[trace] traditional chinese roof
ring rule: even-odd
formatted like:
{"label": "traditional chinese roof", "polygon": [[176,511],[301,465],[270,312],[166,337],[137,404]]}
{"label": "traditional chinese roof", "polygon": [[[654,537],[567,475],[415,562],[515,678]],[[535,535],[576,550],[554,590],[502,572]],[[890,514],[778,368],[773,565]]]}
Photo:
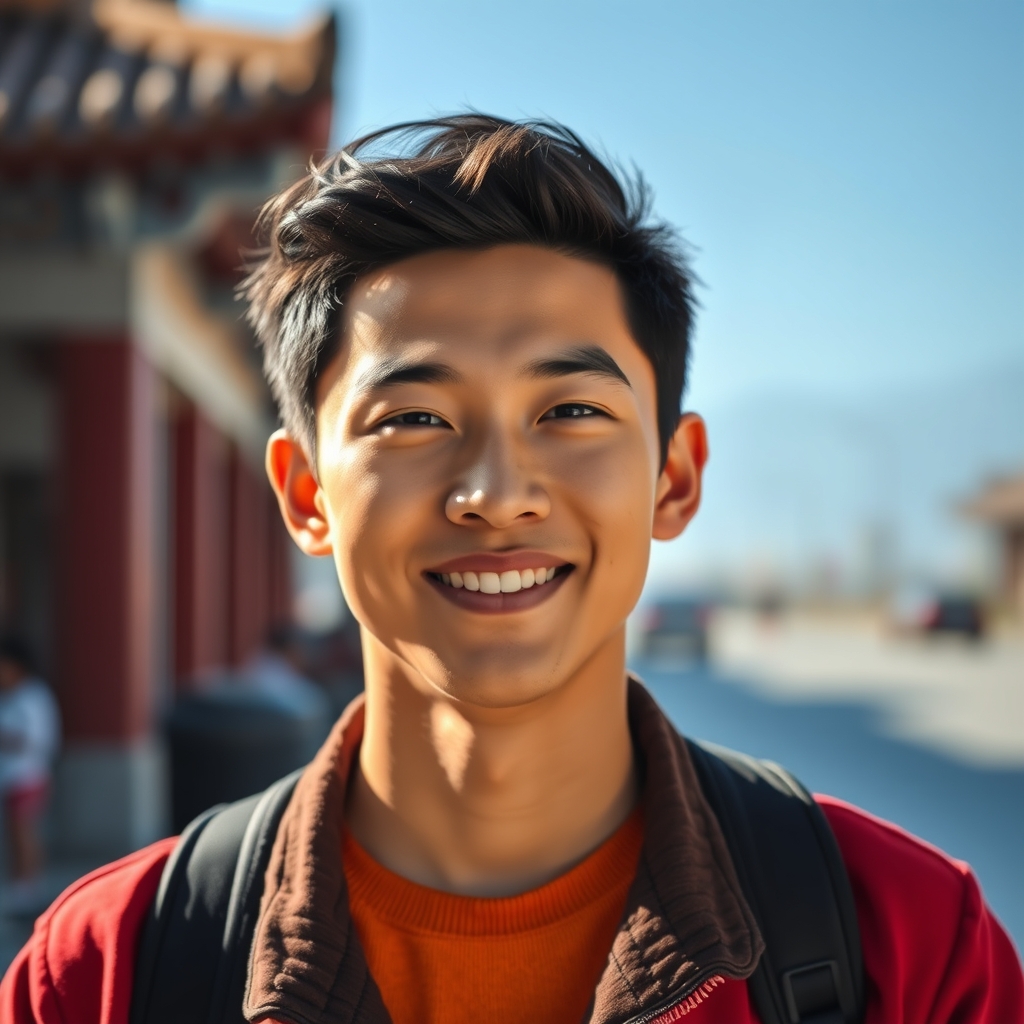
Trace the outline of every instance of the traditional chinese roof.
{"label": "traditional chinese roof", "polygon": [[191,162],[211,152],[264,150],[281,140],[296,139],[308,151],[327,145],[335,30],[333,18],[325,17],[297,32],[273,35],[233,29],[188,18],[172,3],[155,0],[95,0],[91,8],[68,0],[0,0],[0,170],[32,172],[40,168],[81,174],[96,166],[129,165],[161,156]]}
{"label": "traditional chinese roof", "polygon": [[1002,527],[1024,528],[1024,475],[1013,477],[993,480],[973,498],[962,506],[962,511],[969,517]]}

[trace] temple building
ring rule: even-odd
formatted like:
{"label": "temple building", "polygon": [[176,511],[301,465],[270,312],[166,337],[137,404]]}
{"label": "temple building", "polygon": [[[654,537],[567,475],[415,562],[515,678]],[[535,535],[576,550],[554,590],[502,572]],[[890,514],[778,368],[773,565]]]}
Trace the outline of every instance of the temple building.
{"label": "temple building", "polygon": [[1007,602],[1015,610],[1019,623],[1024,624],[1024,474],[991,480],[971,499],[962,506],[962,510],[969,518],[986,525],[996,533],[1000,544],[1003,594]]}
{"label": "temple building", "polygon": [[0,0],[0,623],[27,633],[61,702],[65,741],[56,790],[56,829],[65,848],[107,856],[137,847],[161,834],[167,823],[160,717],[175,692],[242,661],[260,645],[268,627],[291,614],[288,543],[262,469],[264,443],[275,422],[256,351],[233,294],[259,205],[326,148],[331,117],[336,25],[327,17],[289,35],[260,34],[190,19],[171,2],[132,0]]}

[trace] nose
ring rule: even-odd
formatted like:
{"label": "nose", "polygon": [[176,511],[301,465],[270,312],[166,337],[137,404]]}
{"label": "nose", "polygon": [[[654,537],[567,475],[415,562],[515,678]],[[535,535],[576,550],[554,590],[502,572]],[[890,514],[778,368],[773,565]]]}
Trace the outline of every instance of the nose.
{"label": "nose", "polygon": [[451,490],[445,502],[445,512],[449,520],[457,525],[469,526],[485,524],[500,529],[517,522],[540,521],[547,518],[551,510],[550,496],[547,491],[524,466],[519,464],[509,444],[492,437],[481,449],[476,459]]}

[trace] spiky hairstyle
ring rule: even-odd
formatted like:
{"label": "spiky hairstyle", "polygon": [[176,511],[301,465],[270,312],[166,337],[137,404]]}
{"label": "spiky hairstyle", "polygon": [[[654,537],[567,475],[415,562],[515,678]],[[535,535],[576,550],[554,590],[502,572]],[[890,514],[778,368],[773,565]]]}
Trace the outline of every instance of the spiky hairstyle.
{"label": "spiky hairstyle", "polygon": [[650,220],[649,192],[639,176],[620,180],[572,131],[556,123],[509,121],[474,113],[392,126],[357,139],[265,205],[258,224],[262,247],[255,255],[242,291],[249,303],[248,317],[263,347],[265,372],[287,431],[302,444],[316,467],[315,390],[318,376],[341,345],[341,312],[353,282],[366,273],[415,255],[445,249],[484,249],[502,244],[531,243],[597,262],[612,269],[621,284],[630,330],[654,369],[662,459],[678,420],[685,383],[694,303],[692,278],[678,237],[668,225]]}

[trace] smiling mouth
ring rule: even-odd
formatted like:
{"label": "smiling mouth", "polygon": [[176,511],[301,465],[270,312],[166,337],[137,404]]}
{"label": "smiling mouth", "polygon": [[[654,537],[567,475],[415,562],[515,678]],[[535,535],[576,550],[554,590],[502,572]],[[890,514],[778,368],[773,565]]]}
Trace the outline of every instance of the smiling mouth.
{"label": "smiling mouth", "polygon": [[454,603],[469,610],[490,613],[510,612],[531,608],[553,596],[575,567],[569,563],[558,565],[539,565],[535,568],[509,569],[500,572],[490,571],[435,572],[429,571],[423,574],[439,593]]}
{"label": "smiling mouth", "polygon": [[469,592],[477,591],[489,595],[514,593],[537,586],[541,586],[553,580],[556,574],[557,568],[553,566],[522,570],[512,569],[500,573],[487,571],[477,572],[430,573],[434,578],[438,579],[445,585],[457,589],[465,588]]}

